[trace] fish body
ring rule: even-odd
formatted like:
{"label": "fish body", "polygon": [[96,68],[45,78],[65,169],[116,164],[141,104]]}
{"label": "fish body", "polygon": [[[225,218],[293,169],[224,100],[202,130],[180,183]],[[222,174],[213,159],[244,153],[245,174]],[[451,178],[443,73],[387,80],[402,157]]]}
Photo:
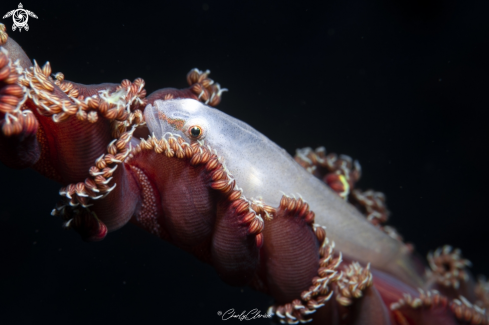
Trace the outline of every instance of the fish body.
{"label": "fish body", "polygon": [[182,137],[189,142],[202,141],[217,153],[247,199],[260,201],[269,206],[278,208],[282,195],[300,197],[307,202],[316,215],[315,222],[327,227],[328,237],[334,240],[337,249],[348,259],[359,261],[365,264],[370,263],[372,267],[393,274],[409,283],[420,284],[406,246],[369,223],[358,210],[339,196],[324,183],[302,167],[282,148],[249,125],[223,112],[192,99],[176,99],[163,101],[158,100],[146,107],[144,113],[148,128],[158,139],[169,133]]}

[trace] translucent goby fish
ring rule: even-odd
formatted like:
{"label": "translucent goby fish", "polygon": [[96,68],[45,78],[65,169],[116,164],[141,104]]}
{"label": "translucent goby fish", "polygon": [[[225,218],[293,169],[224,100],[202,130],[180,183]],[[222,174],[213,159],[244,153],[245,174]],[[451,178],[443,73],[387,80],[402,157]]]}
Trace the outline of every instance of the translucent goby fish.
{"label": "translucent goby fish", "polygon": [[261,199],[264,204],[277,208],[283,194],[300,197],[310,205],[310,209],[316,213],[315,222],[327,227],[328,235],[336,244],[335,250],[341,252],[347,259],[359,261],[364,264],[370,263],[374,268],[391,274],[413,285],[420,285],[421,281],[414,269],[413,262],[405,245],[370,224],[358,210],[339,196],[324,183],[299,165],[287,152],[265,136],[247,124],[220,111],[192,99],[177,99],[164,101],[158,100],[146,107],[144,112],[145,120],[150,131],[158,139],[169,133],[183,137],[186,142],[202,141],[220,156],[230,174],[234,177],[244,196],[249,199]]}

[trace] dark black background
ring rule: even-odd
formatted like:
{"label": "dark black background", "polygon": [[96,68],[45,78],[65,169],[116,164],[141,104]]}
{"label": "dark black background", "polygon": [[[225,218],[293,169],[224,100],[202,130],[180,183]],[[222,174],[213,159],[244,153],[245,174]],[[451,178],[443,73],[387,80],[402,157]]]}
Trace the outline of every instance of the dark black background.
{"label": "dark black background", "polygon": [[[123,79],[145,78],[148,92],[164,87],[186,87],[185,75],[191,68],[210,69],[212,78],[231,91],[224,94],[220,109],[250,124],[291,153],[299,147],[325,145],[329,151],[347,154],[359,160],[364,171],[360,187],[384,191],[393,214],[390,221],[423,256],[431,249],[448,243],[463,249],[464,255],[474,263],[473,272],[489,274],[487,204],[488,156],[487,97],[489,46],[488,3],[484,1],[425,0],[377,1],[203,1],[116,2],[23,2],[24,7],[38,15],[39,19],[29,18],[29,32],[11,32],[12,18],[1,20],[31,58],[42,64],[49,59],[55,72],[62,71],[67,79],[83,83],[119,82]],[[130,225],[110,235],[101,243],[85,244],[75,232],[61,230],[61,221],[49,214],[57,199],[58,185],[28,170],[16,171],[0,166],[0,324],[127,324],[222,323],[216,312],[234,308],[237,312],[257,308],[265,312],[272,299],[247,288],[233,288],[222,283],[213,270],[186,253]],[[18,0],[1,2],[0,15],[18,7]]]}

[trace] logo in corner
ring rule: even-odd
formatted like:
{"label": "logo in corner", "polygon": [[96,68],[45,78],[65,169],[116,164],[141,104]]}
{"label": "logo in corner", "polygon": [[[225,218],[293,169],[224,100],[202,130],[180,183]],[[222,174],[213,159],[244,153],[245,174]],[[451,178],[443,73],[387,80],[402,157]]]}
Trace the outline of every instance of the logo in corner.
{"label": "logo in corner", "polygon": [[27,23],[28,21],[28,17],[30,16],[37,19],[39,17],[32,12],[28,10],[23,9],[23,7],[22,3],[19,3],[18,8],[9,12],[3,16],[4,19],[9,17],[11,16],[13,17],[13,21],[12,30],[15,31],[18,27],[20,33],[23,27],[27,32],[29,29],[29,27]]}

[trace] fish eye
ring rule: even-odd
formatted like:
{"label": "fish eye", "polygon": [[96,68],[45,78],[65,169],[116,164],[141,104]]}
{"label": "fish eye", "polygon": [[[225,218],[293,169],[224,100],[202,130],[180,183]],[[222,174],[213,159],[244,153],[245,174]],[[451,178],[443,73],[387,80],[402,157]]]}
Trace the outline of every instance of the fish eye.
{"label": "fish eye", "polygon": [[189,135],[191,139],[197,140],[201,138],[203,134],[203,130],[200,126],[196,125],[189,127],[188,132]]}

